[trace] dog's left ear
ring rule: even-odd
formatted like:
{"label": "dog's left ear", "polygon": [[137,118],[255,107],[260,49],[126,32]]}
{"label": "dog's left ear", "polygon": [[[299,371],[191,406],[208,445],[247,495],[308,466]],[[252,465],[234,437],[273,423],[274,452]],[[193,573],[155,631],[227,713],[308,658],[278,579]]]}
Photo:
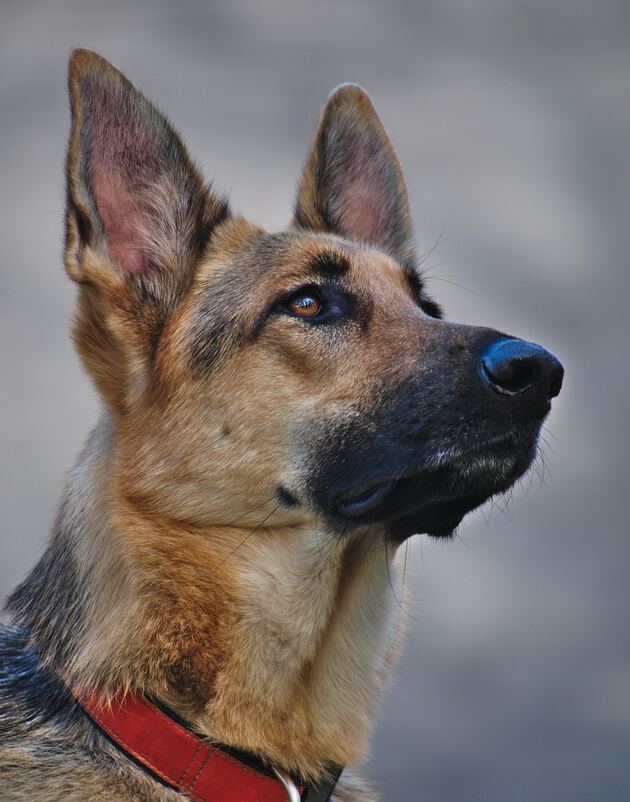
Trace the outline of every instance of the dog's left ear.
{"label": "dog's left ear", "polygon": [[356,84],[343,84],[332,93],[320,116],[312,146],[300,183],[293,224],[318,231],[326,231],[376,246],[403,263],[413,260],[412,226],[407,192],[401,168],[388,136],[367,94]]}

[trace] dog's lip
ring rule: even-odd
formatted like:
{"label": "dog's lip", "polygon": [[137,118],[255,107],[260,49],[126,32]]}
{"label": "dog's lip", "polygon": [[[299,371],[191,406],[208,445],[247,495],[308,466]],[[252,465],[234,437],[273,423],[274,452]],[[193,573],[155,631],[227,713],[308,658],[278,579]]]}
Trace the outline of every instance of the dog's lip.
{"label": "dog's lip", "polygon": [[336,510],[343,515],[349,517],[360,517],[374,510],[383,500],[394,484],[394,479],[381,479],[371,481],[344,493],[337,497],[335,504]]}
{"label": "dog's lip", "polygon": [[[454,488],[450,487],[444,475],[445,471],[449,474],[453,466],[448,464],[439,468],[422,466],[412,470],[401,472],[395,477],[385,477],[373,478],[344,491],[335,498],[333,505],[335,512],[345,518],[372,520],[374,513],[378,515],[379,511],[390,496],[408,488],[419,488],[421,482],[432,483],[431,491],[427,497],[418,499],[418,504],[413,506],[416,512],[426,508],[459,500],[460,495]],[[402,509],[398,516],[395,511],[391,517],[403,517],[408,511]]]}
{"label": "dog's lip", "polygon": [[[459,454],[453,454],[440,465],[421,464],[407,470],[399,471],[395,477],[386,475],[374,476],[340,493],[332,500],[331,511],[334,517],[350,524],[372,523],[380,520],[393,522],[414,515],[424,514],[431,519],[431,528],[424,530],[441,534],[447,530],[451,531],[458,525],[465,514],[493,495],[506,489],[522,474],[531,460],[527,459],[527,464],[522,471],[512,459],[516,433],[509,431],[494,439],[490,439],[482,445]],[[476,461],[489,455],[510,465],[510,470],[505,477],[488,477],[484,469],[480,474],[477,482],[473,476],[464,477],[461,473],[468,463],[467,474]],[[499,447],[508,448],[508,454],[497,455],[495,450]],[[461,504],[467,509],[460,516],[457,510]]]}
{"label": "dog's lip", "polygon": [[[374,520],[373,516],[377,515],[390,494],[395,492],[397,488],[410,482],[416,484],[423,474],[412,473],[404,476],[367,482],[338,496],[335,502],[335,511],[345,519],[369,522]],[[450,509],[454,503],[457,507],[466,500],[448,492],[438,492],[425,499],[411,509],[404,508],[390,516],[393,521],[424,512],[431,517],[431,525],[425,531],[439,536],[451,533],[461,521],[466,513]]]}

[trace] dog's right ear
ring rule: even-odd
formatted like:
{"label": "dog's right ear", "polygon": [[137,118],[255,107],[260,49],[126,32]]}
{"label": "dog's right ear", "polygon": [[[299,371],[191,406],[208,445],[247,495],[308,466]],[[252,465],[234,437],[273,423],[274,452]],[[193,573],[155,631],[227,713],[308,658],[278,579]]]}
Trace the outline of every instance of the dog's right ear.
{"label": "dog's right ear", "polygon": [[161,113],[116,69],[96,53],[77,49],[70,58],[69,85],[72,115],[72,126],[67,161],[67,216],[65,262],[69,275],[82,286],[81,307],[75,337],[80,353],[106,399],[112,401],[113,388],[127,385],[120,373],[124,369],[128,374],[130,362],[145,362],[147,348],[156,341],[159,330],[189,284],[195,268],[214,227],[228,216],[227,203],[209,190],[191,160],[182,141]]}

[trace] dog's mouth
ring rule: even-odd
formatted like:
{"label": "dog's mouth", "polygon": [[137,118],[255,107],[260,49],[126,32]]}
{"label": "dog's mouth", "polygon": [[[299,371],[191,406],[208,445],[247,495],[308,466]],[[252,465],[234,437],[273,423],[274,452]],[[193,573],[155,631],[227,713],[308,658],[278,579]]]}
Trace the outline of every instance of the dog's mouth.
{"label": "dog's mouth", "polygon": [[532,462],[535,451],[535,440],[526,446],[515,437],[504,437],[481,449],[425,464],[396,477],[377,476],[336,494],[332,503],[330,514],[336,524],[344,529],[383,521],[392,539],[403,540],[416,532],[438,536],[448,536],[457,528],[465,516],[493,496],[508,489],[527,469]]}
{"label": "dog's mouth", "polygon": [[340,495],[336,500],[335,506],[338,512],[349,518],[358,518],[368,514],[375,510],[385,498],[395,484],[395,480],[383,480],[369,483],[358,490],[354,489]]}
{"label": "dog's mouth", "polygon": [[468,513],[488,499],[493,493],[489,492],[462,496],[445,492],[443,499],[437,500],[434,494],[426,495],[426,475],[420,475],[378,482],[365,487],[358,492],[344,494],[337,499],[334,510],[337,516],[347,520],[349,526],[386,521],[391,534],[402,539],[414,533],[425,533],[437,536],[449,536]]}

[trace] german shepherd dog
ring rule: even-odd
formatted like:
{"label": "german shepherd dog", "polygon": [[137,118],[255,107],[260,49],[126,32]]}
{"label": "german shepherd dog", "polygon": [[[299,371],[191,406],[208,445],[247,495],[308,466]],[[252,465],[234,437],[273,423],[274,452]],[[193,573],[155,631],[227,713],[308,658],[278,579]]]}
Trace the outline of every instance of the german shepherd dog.
{"label": "german shepherd dog", "polygon": [[[410,211],[401,167],[367,94],[355,84],[338,87],[323,109],[300,182],[293,221],[285,232],[270,233],[242,218],[204,181],[170,123],[122,74],[97,54],[80,49],[71,56],[69,75],[72,123],[68,153],[65,265],[79,292],[73,342],[103,401],[103,414],[69,476],[48,550],[7,602],[12,619],[0,637],[0,796],[2,800],[119,802],[190,799],[299,799],[317,799],[316,784],[363,756],[381,691],[396,649],[396,611],[389,580],[397,547],[416,532],[447,538],[469,512],[522,477],[535,457],[539,428],[562,384],[563,366],[544,348],[486,328],[449,323],[427,293],[414,251]],[[204,796],[191,776],[178,785],[125,752],[80,704],[86,693],[97,694],[112,711],[129,695],[143,699],[202,744],[263,763],[269,779],[276,768],[283,782],[282,795]],[[331,799],[366,801],[376,797],[345,771]]]}

